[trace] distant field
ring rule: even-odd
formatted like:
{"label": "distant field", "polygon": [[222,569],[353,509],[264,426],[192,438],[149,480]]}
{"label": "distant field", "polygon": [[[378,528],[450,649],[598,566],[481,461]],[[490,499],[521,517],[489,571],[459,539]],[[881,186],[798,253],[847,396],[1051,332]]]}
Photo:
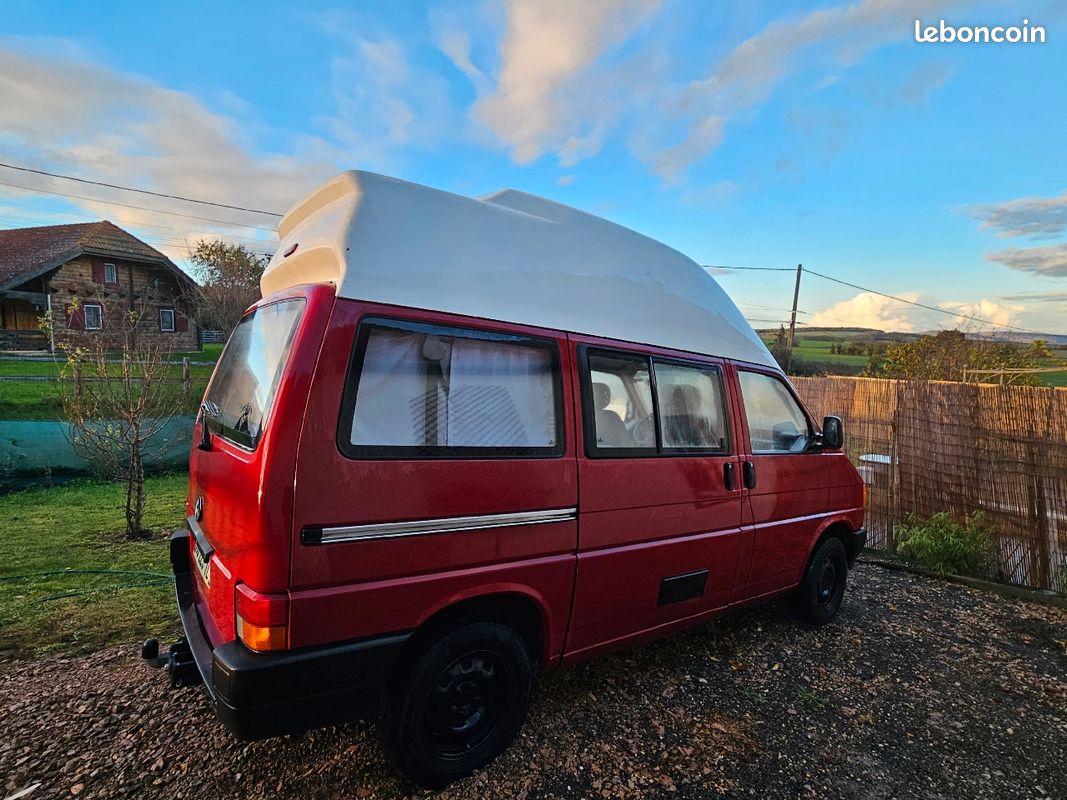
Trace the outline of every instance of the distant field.
{"label": "distant field", "polygon": [[[865,329],[833,329],[798,332],[794,350],[795,355],[804,361],[822,368],[828,373],[856,374],[867,366],[869,358],[865,355],[851,355],[830,353],[833,344],[844,345],[855,343],[869,344],[875,342],[890,344],[916,337],[911,334],[891,334]],[[1045,386],[1067,387],[1067,367],[1062,371],[1038,374],[1038,378]],[[1057,366],[1067,362],[1067,347],[1052,347],[1053,358],[1040,362],[1042,367]],[[773,340],[773,331],[759,331],[769,347]]]}
{"label": "distant field", "polygon": [[[834,354],[830,352],[833,342],[816,340],[804,338],[798,338],[794,351],[798,355],[809,361],[831,364],[845,364],[853,366],[866,367],[869,358],[865,355]],[[841,344],[848,344],[846,340]]]}

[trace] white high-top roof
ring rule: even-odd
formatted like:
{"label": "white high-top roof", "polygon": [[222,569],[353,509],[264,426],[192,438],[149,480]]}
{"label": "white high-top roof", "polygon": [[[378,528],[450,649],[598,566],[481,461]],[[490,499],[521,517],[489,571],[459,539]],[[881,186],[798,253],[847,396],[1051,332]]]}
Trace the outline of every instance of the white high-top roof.
{"label": "white high-top roof", "polygon": [[[299,284],[332,282],[339,297],[454,313],[664,347],[777,367],[772,355],[730,299],[705,269],[671,247],[604,219],[546,199],[514,190],[505,190],[480,198],[469,198],[368,172],[348,171],[335,177],[292,208],[279,224],[280,245],[261,279],[263,296]],[[282,255],[293,245],[299,245],[291,257]]]}

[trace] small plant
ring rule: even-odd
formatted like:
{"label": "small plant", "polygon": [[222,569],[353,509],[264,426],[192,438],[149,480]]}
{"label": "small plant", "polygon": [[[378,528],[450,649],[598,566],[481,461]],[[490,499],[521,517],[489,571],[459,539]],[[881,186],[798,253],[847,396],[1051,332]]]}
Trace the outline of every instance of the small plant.
{"label": "small plant", "polygon": [[1056,592],[1060,594],[1067,595],[1067,558],[1065,558],[1061,564],[1054,580],[1053,587]]}
{"label": "small plant", "polygon": [[757,705],[762,705],[766,703],[766,699],[762,693],[750,687],[744,686],[739,689],[739,694],[750,703]]}
{"label": "small plant", "polygon": [[946,512],[940,512],[925,520],[910,516],[896,528],[897,548],[899,552],[913,559],[920,564],[941,574],[955,574],[985,577],[993,574],[996,561],[996,550],[993,532],[986,526],[983,513],[978,510],[968,518],[965,524],[959,524]]}
{"label": "small plant", "polygon": [[816,710],[821,709],[827,705],[828,700],[813,689],[797,689],[797,697],[811,708]]}

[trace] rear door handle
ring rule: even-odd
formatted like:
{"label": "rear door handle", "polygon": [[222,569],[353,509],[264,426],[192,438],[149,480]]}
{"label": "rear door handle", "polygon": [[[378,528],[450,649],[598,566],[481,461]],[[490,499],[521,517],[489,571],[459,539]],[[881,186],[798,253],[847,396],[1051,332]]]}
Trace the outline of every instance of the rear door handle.
{"label": "rear door handle", "polygon": [[735,488],[735,468],[733,462],[726,462],[724,465],[724,486],[727,491],[733,491]]}
{"label": "rear door handle", "polygon": [[756,465],[751,461],[744,461],[742,468],[742,476],[744,488],[753,489],[756,485]]}

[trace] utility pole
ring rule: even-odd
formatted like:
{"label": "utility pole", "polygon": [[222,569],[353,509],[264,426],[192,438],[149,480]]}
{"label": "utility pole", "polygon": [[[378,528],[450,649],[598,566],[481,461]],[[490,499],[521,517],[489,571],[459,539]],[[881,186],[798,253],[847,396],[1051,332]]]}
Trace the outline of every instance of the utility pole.
{"label": "utility pole", "polygon": [[798,264],[796,272],[796,280],[790,320],[789,341],[786,369],[787,373],[791,366],[792,354],[795,341],[796,320],[798,309],[798,303],[801,279],[803,269],[802,264]]}

